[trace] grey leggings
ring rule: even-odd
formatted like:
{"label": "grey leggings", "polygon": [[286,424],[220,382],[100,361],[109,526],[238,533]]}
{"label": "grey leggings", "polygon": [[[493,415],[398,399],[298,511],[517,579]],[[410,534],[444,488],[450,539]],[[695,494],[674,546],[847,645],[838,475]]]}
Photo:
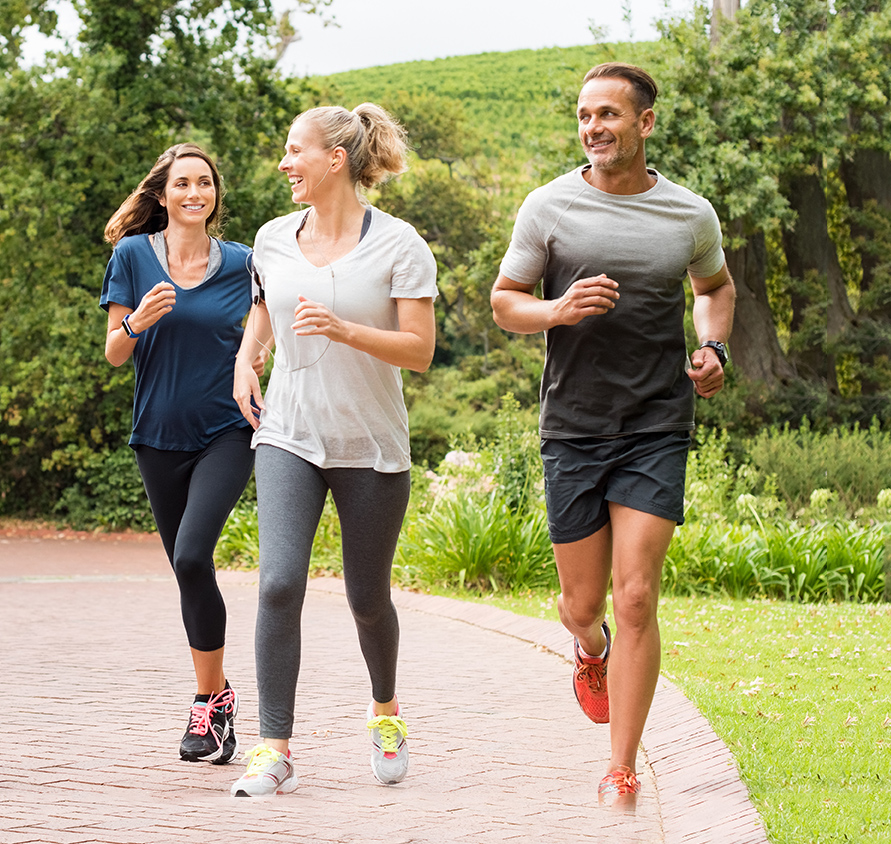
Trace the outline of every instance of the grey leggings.
{"label": "grey leggings", "polygon": [[255,454],[259,517],[260,571],[259,605],[255,640],[261,738],[289,739],[292,734],[301,649],[300,623],[312,546],[328,490],[332,492],[341,525],[344,578],[348,602],[356,624],[360,646],[369,672],[374,700],[386,703],[394,697],[399,633],[398,618],[389,594],[392,561],[409,498],[410,472],[386,474],[364,468],[320,469],[295,455],[271,445],[259,445]]}

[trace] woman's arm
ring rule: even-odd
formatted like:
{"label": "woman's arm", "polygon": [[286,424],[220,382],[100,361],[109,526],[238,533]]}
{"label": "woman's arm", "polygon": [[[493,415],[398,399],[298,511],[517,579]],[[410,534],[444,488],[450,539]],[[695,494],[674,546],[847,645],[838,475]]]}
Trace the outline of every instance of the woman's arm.
{"label": "woman's arm", "polygon": [[259,425],[259,412],[265,408],[257,370],[254,365],[273,341],[271,322],[265,302],[262,300],[251,308],[240,347],[236,357],[234,373],[233,396],[246,420],[256,429]]}
{"label": "woman's arm", "polygon": [[420,372],[426,371],[432,361],[435,345],[435,322],[432,296],[415,299],[397,298],[396,302],[399,328],[394,330],[381,329],[343,320],[326,307],[300,296],[300,303],[295,310],[295,321],[292,327],[299,336],[321,335],[371,355],[394,366]]}
{"label": "woman's arm", "polygon": [[109,303],[105,357],[116,368],[130,359],[139,337],[130,337],[122,326],[123,318],[130,313],[129,325],[136,334],[140,334],[160,320],[165,314],[170,312],[175,304],[175,287],[168,282],[159,282],[141,300],[135,311],[117,303]]}

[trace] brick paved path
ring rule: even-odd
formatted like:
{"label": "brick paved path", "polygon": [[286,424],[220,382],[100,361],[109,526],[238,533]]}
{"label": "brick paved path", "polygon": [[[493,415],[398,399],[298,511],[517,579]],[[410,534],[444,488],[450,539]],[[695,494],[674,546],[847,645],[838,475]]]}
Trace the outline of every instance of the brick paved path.
{"label": "brick paved path", "polygon": [[[766,841],[729,756],[701,718],[674,688],[662,682],[644,740],[643,794],[634,813],[598,808],[595,790],[608,757],[608,731],[590,724],[578,709],[570,690],[566,635],[558,624],[521,618],[486,607],[396,592],[402,630],[399,693],[410,729],[411,767],[406,782],[394,787],[378,786],[370,773],[364,715],[370,692],[353,625],[338,580],[313,581],[304,611],[304,649],[293,750],[301,786],[294,793],[261,800],[232,799],[227,790],[243,766],[181,763],[176,755],[193,689],[191,666],[179,614],[176,586],[157,540],[0,539],[0,718],[0,844],[166,844],[170,842],[262,842],[273,836],[294,842],[405,843],[574,842],[746,844]],[[257,742],[257,706],[252,647],[256,599],[256,573],[220,572],[229,613],[227,673],[242,695],[237,729],[245,750]],[[711,759],[712,782],[688,782],[686,770]]]}

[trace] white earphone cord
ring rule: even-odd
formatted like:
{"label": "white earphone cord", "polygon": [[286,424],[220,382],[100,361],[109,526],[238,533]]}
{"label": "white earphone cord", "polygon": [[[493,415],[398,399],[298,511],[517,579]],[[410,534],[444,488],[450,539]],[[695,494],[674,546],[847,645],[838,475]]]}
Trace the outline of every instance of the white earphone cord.
{"label": "white earphone cord", "polygon": [[[267,346],[258,338],[253,324],[254,314],[254,306],[250,310],[249,327],[255,339],[269,354],[273,362],[273,366],[284,372],[290,373],[311,367],[318,363],[327,352],[332,342],[330,338],[326,338],[327,342],[324,348],[315,360],[307,364],[287,369],[278,362],[272,349]],[[314,250],[323,258],[330,272],[332,284],[332,302],[330,310],[334,311],[336,304],[336,288],[333,268],[325,255],[316,245],[312,236],[311,227],[307,231]],[[298,233],[308,219],[312,209],[310,208],[299,229]],[[253,266],[247,268],[253,277]],[[250,255],[245,263],[250,260]],[[257,303],[259,305],[259,296]]]}

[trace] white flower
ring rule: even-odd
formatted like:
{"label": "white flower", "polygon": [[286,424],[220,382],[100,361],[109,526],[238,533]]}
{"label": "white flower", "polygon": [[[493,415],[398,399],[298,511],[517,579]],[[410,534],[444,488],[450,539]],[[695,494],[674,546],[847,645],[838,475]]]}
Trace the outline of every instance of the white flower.
{"label": "white flower", "polygon": [[480,456],[479,453],[466,452],[458,450],[454,450],[447,453],[444,458],[444,462],[460,467],[473,465]]}

